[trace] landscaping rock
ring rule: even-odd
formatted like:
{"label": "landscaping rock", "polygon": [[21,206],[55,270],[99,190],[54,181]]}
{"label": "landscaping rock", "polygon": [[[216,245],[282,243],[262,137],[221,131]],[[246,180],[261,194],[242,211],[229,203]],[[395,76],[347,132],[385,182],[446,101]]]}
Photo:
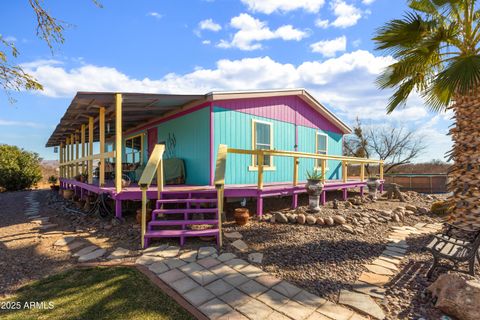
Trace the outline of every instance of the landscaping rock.
{"label": "landscaping rock", "polygon": [[54,246],[65,246],[70,243],[74,241],[77,238],[72,236],[68,236],[58,239],[54,244]]}
{"label": "landscaping rock", "polygon": [[119,247],[111,253],[107,258],[107,259],[111,260],[116,259],[120,259],[125,258],[131,255],[132,254],[130,250],[120,247]]}
{"label": "landscaping rock", "polygon": [[224,232],[224,236],[229,239],[242,239],[243,237],[240,233],[235,231],[236,232]]}
{"label": "landscaping rock", "polygon": [[455,273],[441,274],[436,281],[427,288],[437,299],[435,306],[443,312],[462,320],[475,320],[479,319],[480,311],[480,281],[473,277],[465,274]]}
{"label": "landscaping rock", "polygon": [[420,214],[426,214],[430,211],[426,208],[424,207],[419,207],[418,209],[417,207],[417,212]]}
{"label": "landscaping rock", "polygon": [[79,257],[78,261],[80,262],[84,262],[93,260],[99,258],[105,254],[106,252],[106,250],[102,248],[100,249],[98,249],[87,254]]}
{"label": "landscaping rock", "polygon": [[325,223],[324,219],[322,217],[318,217],[320,218],[317,218],[316,223],[318,225],[324,225]]}
{"label": "landscaping rock", "polygon": [[398,214],[396,213],[395,213],[392,218],[392,221],[396,222],[400,222],[400,218]]}
{"label": "landscaping rock", "polygon": [[346,223],[346,220],[343,216],[337,215],[333,217],[334,222],[340,225],[342,225]]}
{"label": "landscaping rock", "polygon": [[325,224],[330,226],[334,225],[334,221],[332,217],[326,217],[325,219],[324,217]]}
{"label": "landscaping rock", "polygon": [[349,233],[354,234],[355,232],[352,226],[351,226],[347,224],[341,226],[341,230]]}
{"label": "landscaping rock", "polygon": [[297,217],[297,223],[299,224],[303,224],[301,225],[305,224],[306,220],[306,218],[304,214],[299,214]]}
{"label": "landscaping rock", "polygon": [[275,215],[275,221],[278,223],[288,223],[288,219],[284,213],[280,212],[276,212]]}
{"label": "landscaping rock", "polygon": [[297,216],[296,214],[292,214],[288,216],[288,221],[291,223],[296,223],[297,221]]}
{"label": "landscaping rock", "polygon": [[316,223],[316,218],[314,216],[310,215],[309,214],[306,218],[306,220],[307,224],[312,225]]}
{"label": "landscaping rock", "polygon": [[74,257],[79,257],[87,254],[99,248],[99,247],[95,245],[91,245],[89,246],[84,248],[80,250],[72,255]]}

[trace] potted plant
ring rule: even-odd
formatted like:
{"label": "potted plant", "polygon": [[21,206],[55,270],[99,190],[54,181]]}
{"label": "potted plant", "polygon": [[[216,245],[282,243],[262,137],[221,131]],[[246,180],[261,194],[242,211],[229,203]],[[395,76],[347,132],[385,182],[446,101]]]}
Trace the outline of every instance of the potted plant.
{"label": "potted plant", "polygon": [[242,207],[240,208],[236,208],[234,212],[234,218],[237,225],[242,226],[247,224],[249,220],[250,217],[249,210],[250,209]]}
{"label": "potted plant", "polygon": [[322,192],[323,188],[323,184],[322,182],[324,175],[323,173],[316,169],[306,172],[307,180],[306,188],[309,199],[308,211],[311,212],[316,213],[320,211],[320,206],[319,208],[320,200],[320,196]]}
{"label": "potted plant", "polygon": [[377,192],[379,185],[380,187],[380,182],[377,176],[373,175],[372,175],[368,177],[367,182],[367,189],[368,187],[369,196],[372,200],[376,200],[377,198]]}
{"label": "potted plant", "polygon": [[59,186],[57,185],[57,181],[58,181],[57,177],[52,175],[48,179],[49,184],[50,182],[50,187],[52,191],[57,191],[59,190]]}

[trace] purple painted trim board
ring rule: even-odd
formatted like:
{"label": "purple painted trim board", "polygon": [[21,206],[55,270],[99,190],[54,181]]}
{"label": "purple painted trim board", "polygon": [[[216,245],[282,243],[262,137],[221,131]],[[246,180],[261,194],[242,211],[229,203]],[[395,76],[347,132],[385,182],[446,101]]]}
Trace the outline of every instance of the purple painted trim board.
{"label": "purple painted trim board", "polygon": [[247,99],[223,100],[214,102],[215,106],[218,107],[235,111],[255,115],[261,117],[273,119],[298,125],[312,128],[316,128],[337,133],[342,134],[342,131],[300,98],[296,96],[282,96],[280,97],[257,98]]}

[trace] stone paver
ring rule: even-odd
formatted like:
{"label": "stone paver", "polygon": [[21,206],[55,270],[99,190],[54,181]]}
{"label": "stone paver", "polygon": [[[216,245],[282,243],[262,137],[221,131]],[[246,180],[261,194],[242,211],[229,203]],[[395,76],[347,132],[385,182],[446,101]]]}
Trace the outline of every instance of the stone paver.
{"label": "stone paver", "polygon": [[131,255],[131,251],[127,249],[120,247],[117,248],[106,258],[111,260],[115,259],[119,259],[127,257]]}
{"label": "stone paver", "polygon": [[198,259],[202,259],[213,255],[217,253],[217,252],[216,248],[212,247],[201,247],[198,251]]}
{"label": "stone paver", "polygon": [[267,318],[273,311],[272,309],[265,304],[257,300],[253,299],[238,307],[237,310],[246,316],[250,319],[255,320],[262,320]]}
{"label": "stone paver", "polygon": [[273,308],[277,309],[288,302],[289,298],[273,290],[269,290],[263,294],[258,297],[257,299],[272,307]]}
{"label": "stone paver", "polygon": [[204,269],[202,266],[195,262],[191,262],[191,263],[181,266],[178,269],[187,274],[190,275],[194,272],[204,270]]}
{"label": "stone paver", "polygon": [[216,319],[223,315],[232,311],[234,310],[230,307],[230,306],[219,299],[218,298],[214,298],[199,307],[199,310],[206,315],[211,319]]}
{"label": "stone paver", "polygon": [[268,290],[268,288],[262,285],[254,280],[250,280],[237,287],[238,289],[252,297],[255,298]]}
{"label": "stone paver", "polygon": [[146,255],[156,255],[160,256],[164,250],[168,248],[168,245],[162,245],[158,246],[152,246],[143,250],[143,254]]}
{"label": "stone paver", "polygon": [[189,276],[202,286],[204,286],[218,279],[218,276],[211,272],[211,271],[204,269],[205,270],[196,271],[192,272]]}
{"label": "stone paver", "polygon": [[364,267],[368,269],[368,271],[381,275],[392,276],[395,274],[392,270],[387,268],[371,264],[373,265],[365,265]]}
{"label": "stone paver", "polygon": [[249,319],[237,311],[233,310],[217,318],[217,320],[247,320]]}
{"label": "stone paver", "polygon": [[250,301],[252,298],[246,294],[236,289],[233,289],[226,293],[219,296],[219,298],[228,304],[233,308],[237,308],[237,307]]}
{"label": "stone paver", "polygon": [[207,289],[211,292],[217,297],[223,295],[223,294],[228,292],[233,289],[233,286],[221,279],[219,279],[211,283],[204,287]]}
{"label": "stone paver", "polygon": [[160,252],[159,254],[163,257],[167,258],[171,258],[175,257],[179,254],[180,248],[176,246],[170,246],[165,249],[161,251]]}
{"label": "stone paver", "polygon": [[225,232],[224,233],[225,238],[229,239],[233,239],[237,240],[238,239],[242,239],[243,237],[239,232],[233,231],[235,232],[229,232],[231,233]]}
{"label": "stone paver", "polygon": [[332,319],[339,320],[349,320],[354,314],[354,312],[348,309],[341,306],[328,301],[316,310],[318,312]]}
{"label": "stone paver", "polygon": [[160,261],[153,263],[148,266],[149,270],[150,270],[158,275],[159,274],[163,273],[169,270],[168,266],[164,263],[161,261]]}
{"label": "stone paver", "polygon": [[304,290],[303,290],[291,299],[305,306],[315,309],[319,308],[321,306],[327,302],[328,301],[318,296]]}
{"label": "stone paver", "polygon": [[399,253],[400,254],[405,254],[407,250],[396,246],[391,246],[387,245],[386,250],[387,250]]}
{"label": "stone paver", "polygon": [[81,256],[78,259],[79,262],[85,262],[93,260],[101,257],[102,256],[106,253],[106,250],[102,248],[96,250]]}
{"label": "stone paver", "polygon": [[280,279],[268,274],[260,276],[254,279],[256,280],[256,281],[265,286],[269,288],[270,288],[276,285],[281,282],[281,279]]}
{"label": "stone paver", "polygon": [[315,312],[311,314],[306,320],[331,320],[332,318],[327,317],[324,315],[318,312]]}
{"label": "stone paver", "polygon": [[248,260],[253,263],[261,264],[263,259],[263,255],[264,254],[255,252],[256,253],[250,253],[248,256]]}
{"label": "stone paver", "polygon": [[366,294],[379,299],[383,299],[385,296],[386,290],[375,285],[368,284],[364,282],[358,281],[352,285],[353,290],[361,293]]}
{"label": "stone paver", "polygon": [[223,262],[233,259],[237,257],[235,254],[231,253],[223,253],[217,257],[218,260],[222,262]]}
{"label": "stone paver", "polygon": [[358,279],[360,281],[379,286],[382,286],[389,282],[389,277],[372,273],[368,272],[363,272]]}
{"label": "stone paver", "polygon": [[183,278],[175,281],[169,284],[172,288],[178,292],[178,293],[183,294],[197,287],[198,285],[195,281],[188,277]]}
{"label": "stone paver", "polygon": [[266,273],[261,269],[252,265],[248,265],[238,270],[240,272],[250,278],[255,278],[264,275],[266,275]]}
{"label": "stone paver", "polygon": [[41,225],[37,228],[40,230],[46,230],[54,228],[58,226],[57,224],[44,224],[42,225]]}
{"label": "stone paver", "polygon": [[192,262],[196,261],[197,257],[197,251],[193,250],[189,250],[189,251],[184,252],[180,254],[179,258],[187,262]]}
{"label": "stone paver", "polygon": [[314,312],[316,310],[313,308],[307,307],[303,305],[302,305],[297,302],[291,300],[279,308],[280,311],[286,315],[293,319],[304,319]]}
{"label": "stone paver", "polygon": [[182,272],[177,269],[174,269],[167,272],[163,273],[158,276],[161,280],[168,284],[173,283],[173,282],[183,278],[187,276]]}
{"label": "stone paver", "polygon": [[216,274],[217,276],[222,278],[227,276],[229,275],[233,275],[238,273],[236,270],[226,265],[222,264],[210,268],[210,271]]}
{"label": "stone paver", "polygon": [[249,263],[244,260],[235,258],[224,262],[224,264],[225,264],[237,270],[244,267],[248,265],[248,264]]}
{"label": "stone paver", "polygon": [[182,266],[188,264],[185,261],[177,258],[168,258],[162,261],[171,269],[178,268]]}
{"label": "stone paver", "polygon": [[209,291],[203,287],[201,286],[197,286],[197,287],[189,291],[183,295],[185,299],[191,303],[192,305],[197,306],[197,307],[210,300],[214,298],[214,295]]}
{"label": "stone paver", "polygon": [[236,287],[250,280],[249,278],[244,275],[240,273],[236,272],[237,273],[230,274],[224,277],[223,279],[227,282],[235,287]]}
{"label": "stone paver", "polygon": [[248,249],[248,245],[242,240],[237,240],[233,242],[232,243],[231,245],[241,252],[246,252]]}
{"label": "stone paver", "polygon": [[286,281],[282,280],[279,284],[275,285],[272,289],[280,293],[289,298],[293,297],[302,291],[303,290]]}
{"label": "stone paver", "polygon": [[401,259],[406,255],[404,254],[393,251],[388,250],[384,250],[382,254],[383,255],[384,255],[395,258]]}
{"label": "stone paver", "polygon": [[370,296],[363,294],[346,290],[341,290],[339,298],[339,303],[349,306],[355,309],[376,319],[382,320],[385,319],[385,315],[383,311]]}
{"label": "stone paver", "polygon": [[208,258],[204,258],[197,261],[197,263],[204,267],[204,268],[209,269],[212,267],[217,265],[221,263],[218,259],[210,257],[206,257]]}
{"label": "stone paver", "polygon": [[156,262],[163,261],[164,259],[163,257],[152,255],[144,255],[140,257],[134,262],[137,264],[145,265],[147,266]]}
{"label": "stone paver", "polygon": [[90,245],[80,250],[72,255],[73,257],[77,257],[85,255],[99,248],[98,246],[94,245]]}
{"label": "stone paver", "polygon": [[72,252],[72,251],[77,249],[85,245],[85,243],[81,241],[73,241],[75,242],[70,242],[70,243],[64,246],[59,247],[59,250],[63,251],[67,251]]}
{"label": "stone paver", "polygon": [[397,265],[401,263],[401,259],[398,259],[391,256],[387,256],[387,255],[382,254],[377,258],[386,261],[392,264]]}

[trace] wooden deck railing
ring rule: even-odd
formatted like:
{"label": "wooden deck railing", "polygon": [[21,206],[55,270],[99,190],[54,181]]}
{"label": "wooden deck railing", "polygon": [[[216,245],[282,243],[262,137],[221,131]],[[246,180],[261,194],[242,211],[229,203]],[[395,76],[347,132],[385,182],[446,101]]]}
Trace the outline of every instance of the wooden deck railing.
{"label": "wooden deck railing", "polygon": [[[326,155],[311,153],[291,151],[271,150],[250,150],[231,148],[221,144],[218,152],[216,172],[217,172],[219,164],[225,166],[227,153],[235,154],[239,154],[256,156],[258,160],[258,180],[257,185],[259,190],[263,189],[264,156],[287,157],[293,158],[293,184],[294,186],[298,185],[298,171],[299,159],[303,158],[320,160],[320,167],[323,173],[325,168],[327,168],[326,162],[329,160],[341,161],[342,165],[342,180],[347,183],[348,177],[348,165],[353,164],[360,164],[360,177],[361,181],[365,181],[365,164],[379,164],[380,177],[383,181],[383,174],[384,162],[381,160],[331,155]],[[224,180],[225,168],[223,168],[223,176],[218,178],[221,181],[224,186]],[[220,157],[225,158],[224,160],[219,163]],[[325,175],[323,175],[323,182],[325,182]]]}
{"label": "wooden deck railing", "polygon": [[164,187],[163,168],[163,160],[162,160],[165,149],[165,145],[161,144],[156,144],[146,166],[138,183],[140,187],[142,194],[142,205],[141,228],[141,244],[143,249],[144,246],[146,227],[147,197],[147,192],[148,188],[152,182],[156,173],[157,176],[157,193],[158,191],[157,199],[159,199]]}

